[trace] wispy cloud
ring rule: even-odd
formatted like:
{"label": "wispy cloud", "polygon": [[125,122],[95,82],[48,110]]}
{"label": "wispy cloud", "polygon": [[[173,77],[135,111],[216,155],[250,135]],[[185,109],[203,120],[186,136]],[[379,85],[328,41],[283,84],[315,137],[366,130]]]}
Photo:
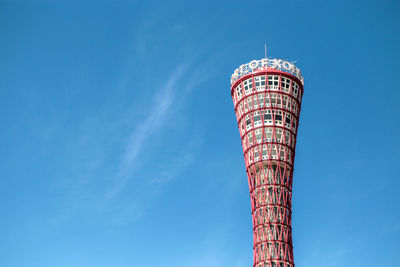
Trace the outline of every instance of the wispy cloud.
{"label": "wispy cloud", "polygon": [[[119,224],[133,223],[143,216],[163,191],[164,185],[174,180],[194,162],[199,149],[203,142],[203,133],[196,125],[190,125],[193,129],[189,137],[182,140],[180,148],[175,146],[174,157],[166,157],[153,168],[143,155],[154,149],[163,149],[163,142],[153,147],[165,137],[164,127],[169,126],[169,122],[176,116],[185,121],[187,113],[178,111],[186,108],[184,99],[207,78],[197,73],[205,73],[201,67],[193,67],[188,63],[177,66],[169,75],[165,81],[155,80],[152,84],[160,84],[153,92],[147,105],[148,109],[139,112],[138,106],[133,103],[122,115],[107,113],[103,116],[86,118],[75,138],[71,139],[69,146],[74,155],[71,165],[73,170],[57,187],[68,187],[67,196],[68,201],[63,204],[63,208],[52,218],[56,224],[67,220],[83,210],[101,216],[107,215],[109,222]],[[137,119],[137,115],[144,111],[145,116]],[[128,86],[132,83],[128,82],[120,86]],[[127,132],[132,123],[134,128]],[[129,194],[125,191],[129,187]],[[138,90],[147,88],[134,88]]]}
{"label": "wispy cloud", "polygon": [[[77,156],[73,163],[74,171],[62,186],[68,186],[68,200],[62,214],[58,216],[61,220],[65,220],[74,215],[77,210],[87,209],[100,215],[108,214],[108,218],[122,224],[129,223],[135,221],[143,215],[163,190],[164,185],[172,181],[188,168],[196,159],[196,154],[203,141],[203,136],[200,128],[193,131],[174,152],[174,157],[167,157],[149,172],[145,171],[151,163],[146,161],[146,155],[153,149],[162,149],[163,144],[153,147],[158,142],[163,140],[164,127],[168,125],[176,115],[183,121],[187,120],[185,113],[179,111],[186,108],[184,99],[189,99],[191,94],[204,82],[213,75],[208,68],[217,66],[219,55],[216,60],[199,64],[193,58],[175,67],[165,80],[153,80],[152,84],[160,84],[154,88],[137,87],[131,88],[139,83],[133,83],[131,71],[122,74],[116,82],[115,97],[108,106],[102,109],[102,116],[89,117],[83,118],[83,123],[77,139],[73,139],[69,145]],[[125,113],[113,113],[112,106],[117,98],[127,94],[128,89],[152,91],[145,110],[138,110],[138,106],[133,103],[125,108]],[[124,68],[131,69],[130,59]],[[142,113],[146,114],[140,118],[136,117]],[[127,132],[132,124],[134,128]]]}
{"label": "wispy cloud", "polygon": [[137,126],[129,136],[128,139],[126,149],[121,158],[117,172],[115,176],[115,184],[109,191],[106,197],[109,199],[116,197],[124,187],[132,176],[134,172],[139,166],[137,162],[141,152],[146,143],[154,133],[156,133],[167,120],[175,99],[176,90],[179,85],[179,81],[185,70],[185,66],[181,65],[170,76],[166,84],[157,90],[156,91],[152,102],[149,106],[150,113],[137,124]]}

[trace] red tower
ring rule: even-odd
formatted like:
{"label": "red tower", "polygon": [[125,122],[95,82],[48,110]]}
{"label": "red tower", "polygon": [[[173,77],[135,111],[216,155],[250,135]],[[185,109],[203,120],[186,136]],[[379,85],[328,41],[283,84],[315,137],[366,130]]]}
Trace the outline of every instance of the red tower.
{"label": "red tower", "polygon": [[294,267],[292,239],[291,216],[292,182],[296,140],[303,90],[303,78],[299,69],[292,63],[277,59],[254,60],[237,68],[231,78],[231,93],[241,138],[251,198],[253,229],[253,237],[254,267]]}

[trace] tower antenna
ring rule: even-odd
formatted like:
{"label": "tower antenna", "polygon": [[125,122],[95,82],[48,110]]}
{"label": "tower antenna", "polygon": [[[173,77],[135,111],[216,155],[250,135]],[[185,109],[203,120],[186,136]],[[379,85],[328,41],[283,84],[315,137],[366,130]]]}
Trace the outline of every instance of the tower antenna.
{"label": "tower antenna", "polygon": [[265,58],[267,58],[267,47],[265,42]]}

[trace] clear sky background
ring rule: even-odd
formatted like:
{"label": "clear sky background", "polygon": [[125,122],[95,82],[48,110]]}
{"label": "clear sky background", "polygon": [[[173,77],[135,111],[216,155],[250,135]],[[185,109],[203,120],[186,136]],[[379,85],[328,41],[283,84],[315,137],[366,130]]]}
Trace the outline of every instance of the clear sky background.
{"label": "clear sky background", "polygon": [[268,45],[268,56],[296,61],[306,79],[297,143],[293,191],[293,237],[296,267],[356,267],[399,266],[400,237],[399,74],[400,21],[398,1],[101,1],[0,1],[0,267],[225,267],[252,267],[252,231],[250,203],[244,161],[230,93],[230,75],[238,65],[264,57],[264,42]]}

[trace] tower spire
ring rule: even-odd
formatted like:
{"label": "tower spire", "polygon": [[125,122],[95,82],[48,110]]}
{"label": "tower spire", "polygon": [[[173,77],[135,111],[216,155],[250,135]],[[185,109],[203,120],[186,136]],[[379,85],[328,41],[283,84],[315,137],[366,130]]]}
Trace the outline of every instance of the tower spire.
{"label": "tower spire", "polygon": [[265,58],[267,58],[267,47],[265,42]]}

